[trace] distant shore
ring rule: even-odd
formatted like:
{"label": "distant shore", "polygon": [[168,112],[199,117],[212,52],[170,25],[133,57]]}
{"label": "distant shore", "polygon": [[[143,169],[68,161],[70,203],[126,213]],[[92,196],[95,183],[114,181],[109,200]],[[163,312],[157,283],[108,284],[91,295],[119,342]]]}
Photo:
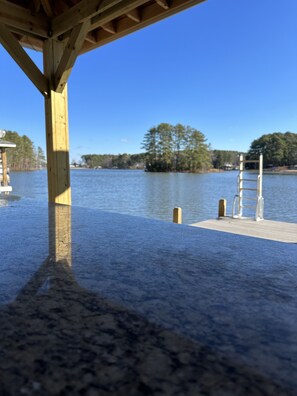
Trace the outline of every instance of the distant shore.
{"label": "distant shore", "polygon": [[[285,175],[296,175],[297,173],[297,169],[289,169],[286,167],[278,167],[274,168],[267,168],[263,169],[263,174]],[[212,169],[202,171],[192,172],[187,171],[173,172],[150,172],[153,173],[193,173],[197,174],[214,173],[238,172],[238,169],[227,170],[211,168]],[[98,168],[76,167],[71,167],[70,170],[124,170],[132,170],[145,171],[145,169],[125,168],[124,169],[120,168],[102,168],[98,169]]]}
{"label": "distant shore", "polygon": [[276,167],[274,168],[267,168],[263,169],[263,173],[266,174],[287,175],[293,175],[297,174],[297,168],[293,169],[289,169],[288,167]]}
{"label": "distant shore", "polygon": [[[263,168],[263,174],[280,175],[297,175],[297,169],[288,169],[288,167],[277,167],[273,168]],[[196,174],[215,173],[238,172],[238,169],[232,169],[228,170],[212,168],[208,170],[194,172],[184,171],[176,172],[172,171],[167,173],[191,173]],[[77,167],[70,167],[70,170],[126,170],[132,170],[145,171],[145,169],[141,168],[103,168],[97,169],[99,168]],[[11,170],[10,173],[15,172],[28,172],[35,171],[46,170],[46,168],[39,168],[41,169],[19,170]],[[151,172],[154,173],[165,173],[167,172]]]}

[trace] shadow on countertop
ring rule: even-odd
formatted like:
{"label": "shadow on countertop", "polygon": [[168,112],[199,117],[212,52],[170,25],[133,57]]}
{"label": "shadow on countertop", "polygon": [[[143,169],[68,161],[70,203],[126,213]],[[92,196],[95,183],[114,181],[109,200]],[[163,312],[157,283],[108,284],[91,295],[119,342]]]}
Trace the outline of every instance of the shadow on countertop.
{"label": "shadow on countertop", "polygon": [[13,302],[0,309],[0,366],[1,370],[0,385],[1,396],[26,395],[180,395],[294,395],[290,389],[285,389],[245,367],[236,365],[214,352],[211,347],[194,342],[161,327],[150,323],[146,319],[115,304],[79,286],[72,273],[71,266],[67,260],[55,261],[48,257]]}

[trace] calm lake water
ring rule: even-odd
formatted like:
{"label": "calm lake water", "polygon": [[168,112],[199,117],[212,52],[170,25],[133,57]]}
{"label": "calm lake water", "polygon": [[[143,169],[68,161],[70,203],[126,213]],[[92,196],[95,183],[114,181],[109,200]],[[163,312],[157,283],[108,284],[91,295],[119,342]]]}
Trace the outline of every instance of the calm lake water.
{"label": "calm lake water", "polygon": [[[147,173],[143,171],[131,170],[71,170],[72,198],[73,205],[99,209],[168,221],[172,221],[172,211],[175,206],[183,207],[183,223],[187,224],[216,217],[219,198],[227,198],[227,214],[231,214],[233,197],[236,192],[237,172],[233,172],[202,174],[176,174],[172,173],[166,174]],[[263,175],[263,194],[265,202],[264,216],[266,219],[293,222],[297,223],[297,175]],[[46,170],[30,172],[17,172],[11,173],[11,183],[13,187],[13,195],[18,195],[24,200],[36,200],[47,201],[47,189]]]}

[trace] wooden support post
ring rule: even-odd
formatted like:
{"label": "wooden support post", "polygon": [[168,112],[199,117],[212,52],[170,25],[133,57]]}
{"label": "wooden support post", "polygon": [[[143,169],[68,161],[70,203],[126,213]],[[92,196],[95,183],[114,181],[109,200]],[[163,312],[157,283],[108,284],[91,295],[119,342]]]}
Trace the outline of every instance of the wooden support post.
{"label": "wooden support post", "polygon": [[71,205],[70,171],[69,166],[69,144],[68,121],[68,108],[67,85],[66,83],[62,93],[58,93],[54,91],[55,81],[55,75],[61,59],[63,55],[64,45],[56,40],[50,39],[45,41],[44,48],[44,73],[49,81],[49,93],[45,98],[46,133],[47,153],[48,187],[48,192],[49,202],[67,205]]}
{"label": "wooden support post", "polygon": [[173,222],[178,224],[182,224],[182,209],[183,208],[177,207],[173,209]]}
{"label": "wooden support post", "polygon": [[4,186],[8,186],[7,166],[7,154],[5,148],[2,148],[1,152],[2,164],[2,185]]}
{"label": "wooden support post", "polygon": [[226,199],[221,199],[219,200],[218,213],[218,217],[226,217],[226,206],[227,202]]}

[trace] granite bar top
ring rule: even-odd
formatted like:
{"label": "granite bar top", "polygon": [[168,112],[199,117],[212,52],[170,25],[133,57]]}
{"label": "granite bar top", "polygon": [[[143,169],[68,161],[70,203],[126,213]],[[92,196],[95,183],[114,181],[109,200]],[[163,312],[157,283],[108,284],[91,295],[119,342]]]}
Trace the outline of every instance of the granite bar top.
{"label": "granite bar top", "polygon": [[0,395],[216,395],[297,395],[297,245],[259,239],[78,207],[46,206],[31,200],[23,200],[0,208]]}

